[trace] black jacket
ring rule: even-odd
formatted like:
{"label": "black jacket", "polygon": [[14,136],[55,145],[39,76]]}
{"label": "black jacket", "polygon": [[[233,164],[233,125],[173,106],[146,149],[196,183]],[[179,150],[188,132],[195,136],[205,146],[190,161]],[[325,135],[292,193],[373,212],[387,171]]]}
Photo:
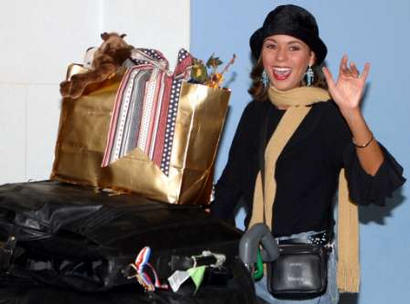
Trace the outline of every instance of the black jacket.
{"label": "black jacket", "polygon": [[[363,205],[373,204],[384,205],[385,198],[406,181],[402,176],[403,169],[382,146],[385,159],[375,176],[370,176],[361,168],[352,142],[350,130],[333,101],[315,104],[287,144],[277,162],[275,176],[277,184],[277,189],[273,211],[274,215],[273,232],[276,237],[306,231],[318,231],[330,228],[333,224],[332,215],[332,201],[338,185],[338,178],[341,168],[345,168],[351,198],[355,203]],[[252,101],[244,110],[231,146],[228,162],[215,188],[215,198],[211,209],[213,214],[224,219],[232,218],[234,210],[240,199],[244,200],[247,211],[246,226],[250,219],[256,175],[259,170],[259,152],[273,133],[284,112],[278,109],[269,102]],[[260,138],[265,133],[268,138]],[[265,116],[268,115],[267,124]],[[263,133],[263,128],[268,129]]]}

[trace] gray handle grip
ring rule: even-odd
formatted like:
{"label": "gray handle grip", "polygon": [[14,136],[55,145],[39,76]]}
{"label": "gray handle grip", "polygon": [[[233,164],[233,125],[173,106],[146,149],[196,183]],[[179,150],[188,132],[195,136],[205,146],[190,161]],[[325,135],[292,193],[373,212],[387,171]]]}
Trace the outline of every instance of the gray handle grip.
{"label": "gray handle grip", "polygon": [[279,255],[279,249],[277,243],[271,233],[269,229],[264,223],[259,223],[252,226],[242,237],[240,241],[239,248],[239,255],[241,259],[245,265],[253,265],[257,260],[257,251],[260,244],[262,244],[263,248],[261,251],[261,255],[264,262],[271,262],[277,259]]}

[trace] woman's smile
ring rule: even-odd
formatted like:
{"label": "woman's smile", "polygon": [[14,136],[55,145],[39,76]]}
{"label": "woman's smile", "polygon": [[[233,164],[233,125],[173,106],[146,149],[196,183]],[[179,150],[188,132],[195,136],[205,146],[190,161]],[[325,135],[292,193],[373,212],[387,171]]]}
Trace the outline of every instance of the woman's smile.
{"label": "woman's smile", "polygon": [[292,69],[287,67],[274,67],[272,70],[272,74],[275,79],[279,81],[285,80],[291,75]]}

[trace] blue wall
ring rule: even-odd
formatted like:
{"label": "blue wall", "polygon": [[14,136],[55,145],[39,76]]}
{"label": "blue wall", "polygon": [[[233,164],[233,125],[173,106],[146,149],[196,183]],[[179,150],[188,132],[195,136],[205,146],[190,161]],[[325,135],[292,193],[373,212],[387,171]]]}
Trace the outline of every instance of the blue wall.
{"label": "blue wall", "polygon": [[[195,56],[205,59],[213,52],[227,61],[234,52],[239,57],[230,72],[237,75],[230,86],[232,90],[231,107],[217,161],[216,178],[220,176],[227,159],[228,150],[241,112],[250,98],[246,91],[250,84],[249,75],[251,68],[248,40],[250,36],[262,23],[266,14],[278,4],[293,3],[305,7],[315,15],[319,25],[321,36],[329,48],[327,64],[335,75],[341,56],[346,52],[360,67],[367,61],[371,63],[368,90],[363,105],[363,111],[368,123],[378,140],[386,146],[403,166],[407,174],[410,168],[410,94],[408,88],[410,84],[410,70],[409,57],[410,43],[408,31],[410,27],[410,1],[406,0],[389,1],[385,0],[340,1],[318,0],[312,1],[222,0],[191,0],[191,51]],[[362,277],[361,294],[357,297],[345,298],[341,303],[379,304],[392,303],[410,303],[410,227],[409,184],[407,184],[387,202],[386,208],[373,207],[361,208],[360,212],[361,226],[361,257]]]}

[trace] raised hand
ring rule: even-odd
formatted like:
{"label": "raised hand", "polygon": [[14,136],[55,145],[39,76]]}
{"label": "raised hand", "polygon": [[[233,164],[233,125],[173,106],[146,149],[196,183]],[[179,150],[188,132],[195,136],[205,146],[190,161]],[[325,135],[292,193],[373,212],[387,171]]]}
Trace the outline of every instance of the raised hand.
{"label": "raised hand", "polygon": [[357,148],[356,152],[362,167],[367,173],[374,176],[383,162],[384,156],[377,142],[373,140],[373,136],[365,121],[360,109],[360,102],[362,98],[366,82],[370,67],[370,63],[366,63],[361,75],[353,61],[348,65],[348,59],[346,55],[341,58],[338,80],[335,83],[330,72],[327,68],[322,68],[328,85],[329,91],[333,99],[338,106],[341,113],[345,119],[349,127],[352,134],[352,138],[353,142],[359,145],[365,144],[366,148]]}
{"label": "raised hand", "polygon": [[366,81],[370,68],[370,64],[366,63],[361,75],[354,62],[350,62],[348,66],[348,59],[347,55],[344,55],[341,60],[339,68],[339,73],[337,81],[335,82],[331,73],[328,68],[324,67],[323,72],[331,95],[333,99],[338,106],[342,113],[359,110],[360,101],[361,101],[366,83]]}

